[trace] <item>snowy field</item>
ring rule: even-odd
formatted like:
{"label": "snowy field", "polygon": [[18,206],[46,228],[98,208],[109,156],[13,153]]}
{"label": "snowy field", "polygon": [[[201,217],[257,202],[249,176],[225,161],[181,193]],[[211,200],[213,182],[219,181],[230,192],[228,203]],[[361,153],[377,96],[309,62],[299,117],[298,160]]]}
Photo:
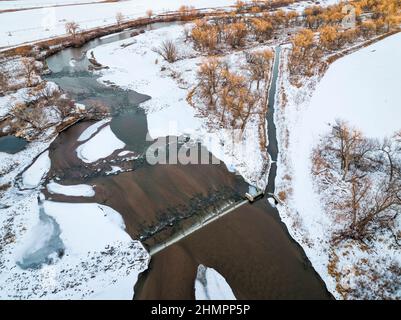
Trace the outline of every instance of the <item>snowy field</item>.
{"label": "snowy field", "polygon": [[182,5],[189,5],[199,8],[221,7],[233,5],[234,0],[193,0],[189,1],[179,0],[154,0],[150,1],[142,0],[131,0],[126,1],[107,3],[98,3],[76,6],[69,6],[46,8],[42,8],[13,12],[0,13],[0,47],[16,45],[27,42],[63,35],[65,34],[65,23],[69,21],[74,21],[78,23],[81,29],[88,29],[116,23],[116,15],[119,11],[127,18],[133,19],[146,16],[146,11],[150,9],[156,14],[177,10]]}
{"label": "snowy field", "polygon": [[[65,23],[71,21],[77,22],[82,30],[84,30],[116,23],[116,15],[119,11],[128,19],[132,19],[146,16],[146,11],[150,9],[156,14],[177,10],[182,5],[192,6],[198,9],[202,9],[222,7],[227,7],[235,4],[235,0],[191,0],[187,1],[181,0],[154,0],[150,1],[142,0],[130,0],[118,2],[104,3],[94,3],[97,1],[87,0],[64,0],[60,1],[42,0],[32,0],[28,1],[0,1],[0,10],[13,5],[21,7],[30,8],[36,3],[48,6],[50,3],[59,4],[86,2],[91,4],[84,4],[77,7],[76,5],[56,7],[47,7],[21,11],[13,12],[0,13],[0,47],[13,46],[23,43],[60,36],[65,34]],[[301,13],[305,7],[313,4],[313,1],[303,1],[289,7]],[[319,5],[327,5],[338,2],[338,0],[322,0]]]}
{"label": "snowy field", "polygon": [[[109,125],[102,129],[90,139],[86,142],[79,146],[76,151],[79,158],[86,163],[92,163],[99,160],[107,157],[111,155],[115,150],[121,149],[125,147],[125,143],[118,139],[114,134],[111,129]],[[92,129],[96,124],[86,129],[88,130]],[[89,132],[87,131],[82,133],[85,135]],[[82,140],[82,135],[78,138]],[[99,123],[102,124],[102,121]]]}
{"label": "snowy field", "polygon": [[92,3],[104,1],[105,0],[15,0],[17,1],[9,0],[0,1],[0,10],[10,10],[17,9],[30,8],[47,7],[57,5],[69,5],[87,3]]}
{"label": "snowy field", "polygon": [[[335,281],[329,275],[327,270],[330,251],[330,246],[328,237],[331,233],[333,222],[322,208],[318,195],[314,191],[311,173],[311,153],[322,135],[330,130],[329,125],[334,123],[337,118],[348,121],[350,125],[360,129],[366,136],[374,138],[383,138],[391,135],[401,129],[401,110],[400,106],[401,94],[399,87],[401,80],[401,34],[396,34],[334,62],[318,84],[312,96],[314,79],[305,82],[305,86],[300,91],[290,85],[285,74],[280,83],[284,87],[288,101],[284,108],[276,110],[276,123],[278,123],[278,134],[282,152],[279,157],[277,185],[278,190],[288,190],[289,180],[292,186],[287,206],[279,206],[280,214],[296,240],[302,244],[309,258],[318,272],[322,276],[331,292],[335,293]],[[346,267],[353,259],[364,256],[368,259],[378,259],[390,255],[401,261],[401,253],[395,249],[390,249],[378,243],[374,254],[369,255],[356,251],[339,263]],[[290,129],[286,134],[286,128]]]}

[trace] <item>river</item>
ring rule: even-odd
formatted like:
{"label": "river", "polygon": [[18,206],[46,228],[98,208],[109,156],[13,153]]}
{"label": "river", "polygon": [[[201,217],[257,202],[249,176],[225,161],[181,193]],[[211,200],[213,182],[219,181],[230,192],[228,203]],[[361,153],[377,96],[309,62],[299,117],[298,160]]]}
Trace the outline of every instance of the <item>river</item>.
{"label": "river", "polygon": [[[324,284],[311,265],[302,249],[289,235],[285,225],[281,221],[277,210],[264,199],[252,205],[248,204],[217,220],[153,256],[147,271],[142,274],[135,288],[135,299],[194,299],[194,284],[198,265],[202,264],[215,269],[226,279],[238,299],[327,299],[331,298]],[[129,234],[136,239],[144,236],[144,230],[167,220],[171,222],[156,235],[145,237],[143,242],[148,248],[172,235],[180,228],[191,225],[202,213],[239,198],[249,187],[242,178],[228,171],[224,164],[216,165],[148,165],[141,157],[130,164],[132,171],[108,176],[101,172],[91,172],[76,158],[77,137],[92,123],[80,122],[61,133],[50,147],[52,166],[49,176],[53,178],[57,177],[65,184],[85,183],[97,185],[95,198],[71,198],[60,195],[52,195],[52,199],[58,201],[97,202],[110,206],[122,214]],[[81,48],[66,49],[46,60],[52,72],[46,79],[56,82],[67,94],[78,102],[87,104],[97,100],[114,110],[110,128],[119,139],[125,142],[129,150],[141,155],[149,144],[145,139],[147,131],[146,113],[140,108],[140,103],[150,98],[135,92],[122,90],[116,87],[107,87],[99,83],[95,75],[87,70],[89,64],[85,56],[86,51],[96,46],[130,37],[131,30],[108,37],[93,40]],[[269,100],[270,109],[267,115],[269,142],[268,151],[273,161],[277,159],[277,143],[273,118],[274,108],[275,85],[278,74],[279,52],[278,48]],[[273,162],[267,192],[273,192],[276,168]]]}

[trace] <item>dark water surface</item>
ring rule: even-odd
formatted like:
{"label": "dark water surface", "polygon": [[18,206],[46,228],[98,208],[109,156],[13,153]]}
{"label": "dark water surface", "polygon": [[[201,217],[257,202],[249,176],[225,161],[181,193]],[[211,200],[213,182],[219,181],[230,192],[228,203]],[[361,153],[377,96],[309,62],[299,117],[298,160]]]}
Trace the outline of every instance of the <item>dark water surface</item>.
{"label": "dark water surface", "polygon": [[28,141],[22,138],[20,138],[13,136],[2,136],[4,137],[0,137],[0,152],[3,152],[11,154],[15,154],[23,150],[28,143]]}

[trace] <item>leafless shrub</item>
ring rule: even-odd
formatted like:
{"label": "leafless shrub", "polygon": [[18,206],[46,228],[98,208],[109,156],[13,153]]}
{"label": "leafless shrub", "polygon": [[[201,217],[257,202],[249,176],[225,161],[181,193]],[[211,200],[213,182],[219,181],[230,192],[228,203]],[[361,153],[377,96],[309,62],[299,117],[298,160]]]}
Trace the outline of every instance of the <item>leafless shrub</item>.
{"label": "leafless shrub", "polygon": [[31,58],[22,58],[22,60],[23,72],[26,79],[26,84],[29,88],[30,87],[33,85],[33,78],[36,74],[38,72],[38,68],[35,60]]}
{"label": "leafless shrub", "polygon": [[167,40],[163,41],[159,48],[152,49],[161,56],[167,61],[170,63],[172,63],[178,60],[178,52],[176,46],[172,40]]}

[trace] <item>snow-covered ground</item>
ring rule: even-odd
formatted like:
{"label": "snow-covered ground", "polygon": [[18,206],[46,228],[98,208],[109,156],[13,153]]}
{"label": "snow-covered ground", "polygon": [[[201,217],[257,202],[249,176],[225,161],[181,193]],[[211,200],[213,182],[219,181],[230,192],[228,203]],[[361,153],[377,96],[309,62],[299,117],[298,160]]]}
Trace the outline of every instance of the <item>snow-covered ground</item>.
{"label": "snow-covered ground", "polygon": [[[83,161],[87,163],[92,163],[109,156],[116,150],[121,149],[125,147],[125,143],[118,139],[114,134],[111,129],[109,125],[102,129],[90,139],[86,142],[79,146],[76,151],[79,158]],[[93,129],[95,125],[92,126],[87,129]],[[82,134],[86,137],[87,131]],[[82,140],[82,136],[78,138]],[[99,123],[102,125],[102,122]]]}
{"label": "snow-covered ground", "polygon": [[57,5],[69,5],[96,2],[100,2],[105,0],[4,0],[0,2],[0,10],[6,10],[17,9],[28,8],[47,7]]}
{"label": "snow-covered ground", "polygon": [[[295,239],[302,244],[308,256],[315,268],[324,279],[330,291],[337,297],[341,297],[336,290],[336,281],[329,274],[328,267],[329,259],[333,259],[329,239],[332,232],[334,223],[327,212],[323,210],[318,194],[314,191],[311,173],[311,153],[322,135],[329,131],[329,123],[333,124],[336,119],[347,120],[350,125],[358,128],[368,137],[386,137],[401,129],[401,111],[400,107],[401,95],[399,88],[401,81],[401,34],[396,34],[336,61],[331,65],[324,76],[314,89],[318,79],[314,78],[305,81],[303,87],[298,89],[291,86],[285,72],[278,85],[284,90],[286,103],[283,101],[282,90],[277,93],[276,119],[280,149],[277,182],[277,191],[285,191],[287,195],[287,206],[279,206],[280,214]],[[401,261],[400,252],[377,243],[377,247],[367,253],[357,249],[339,257],[343,273],[352,277],[352,262],[361,257],[374,261],[384,258],[389,255]],[[284,49],[283,60],[286,54]]]}
{"label": "snow-covered ground", "polygon": [[206,267],[203,265],[199,265],[195,282],[195,296],[196,300],[236,300],[231,288],[222,275],[218,273],[215,269]]}
{"label": "snow-covered ground", "polygon": [[[11,181],[10,185],[0,193],[0,299],[80,299],[84,298],[105,299],[132,299],[134,287],[138,274],[148,267],[148,254],[139,241],[132,240],[126,232],[122,217],[111,208],[97,204],[79,204],[57,203],[45,201],[41,207],[38,202],[40,195],[40,182],[48,170],[50,163],[47,149],[53,139],[28,143],[25,149],[13,155],[0,152],[0,185],[4,186]],[[93,194],[92,186],[62,186],[51,182],[49,189],[58,193],[83,196]],[[32,189],[21,191],[17,182],[18,174],[27,168],[21,178],[24,187],[28,184]],[[38,157],[32,166],[29,164]]]}
{"label": "snow-covered ground", "polygon": [[[123,88],[134,90],[143,94],[151,95],[151,99],[141,105],[147,112],[147,116],[149,135],[154,139],[170,135],[174,136],[189,135],[195,140],[201,141],[204,146],[217,158],[223,161],[227,166],[229,170],[238,172],[250,183],[263,188],[267,182],[267,175],[260,175],[268,160],[260,150],[260,140],[257,121],[249,121],[242,136],[229,129],[211,129],[207,125],[208,119],[197,114],[196,110],[188,104],[186,99],[189,91],[195,84],[196,71],[204,59],[192,47],[189,43],[185,43],[184,26],[180,25],[174,25],[150,31],[135,37],[136,43],[126,47],[121,45],[132,40],[125,40],[100,46],[92,50],[98,62],[111,68],[101,71],[100,81],[107,83],[113,82]],[[153,49],[159,47],[165,39],[173,40],[176,44],[181,59],[172,64],[165,62]],[[240,66],[244,61],[243,53],[234,53],[226,56],[226,61],[236,67]]]}
{"label": "snow-covered ground", "polygon": [[[47,216],[53,218],[56,224],[53,228],[46,226],[39,216],[39,210],[36,193],[30,193],[24,200],[3,212],[6,218],[12,217],[21,224],[19,232],[12,234],[2,250],[0,265],[0,299],[25,299],[133,299],[133,289],[139,273],[146,269],[148,261],[148,254],[140,243],[132,240],[124,230],[125,226],[121,216],[111,208],[97,204],[78,204],[56,203],[48,201],[44,202],[43,209]],[[51,237],[55,227],[62,232],[57,236],[65,248],[62,254],[55,252],[43,258],[48,262],[51,256],[51,263],[44,263],[39,267],[25,269],[25,265],[32,255],[37,259],[44,245],[51,247],[54,243],[48,241]],[[16,264],[22,261],[22,266]]]}
{"label": "snow-covered ground", "polygon": [[6,46],[10,46],[32,41],[58,36],[65,34],[65,23],[69,21],[74,21],[78,23],[82,29],[89,29],[97,27],[116,23],[116,14],[119,12],[123,13],[126,18],[132,19],[146,16],[146,11],[150,9],[156,14],[176,10],[182,5],[189,5],[198,8],[204,8],[228,6],[235,4],[233,0],[192,0],[188,1],[180,0],[155,0],[151,1],[141,0],[129,0],[120,2],[98,3],[76,6],[67,6],[47,8],[42,8],[13,12],[9,12],[0,14],[0,47]]}
{"label": "snow-covered ground", "polygon": [[50,152],[46,151],[40,155],[36,160],[22,175],[23,187],[31,189],[38,187],[41,181],[50,169],[51,162],[49,157],[49,153]]}

